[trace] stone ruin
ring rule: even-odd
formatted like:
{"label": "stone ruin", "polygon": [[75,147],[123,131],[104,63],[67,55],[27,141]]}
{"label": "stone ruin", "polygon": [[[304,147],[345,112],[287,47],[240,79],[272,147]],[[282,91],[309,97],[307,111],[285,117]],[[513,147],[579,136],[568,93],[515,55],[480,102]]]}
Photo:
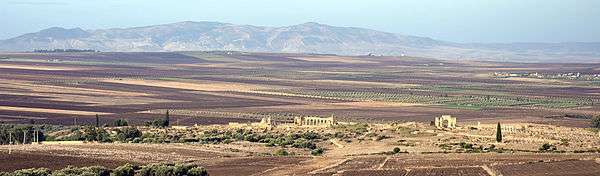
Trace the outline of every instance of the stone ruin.
{"label": "stone ruin", "polygon": [[316,127],[323,127],[332,126],[336,124],[338,124],[337,123],[334,116],[329,117],[309,116],[294,117],[294,124],[297,126]]}
{"label": "stone ruin", "polygon": [[329,117],[309,116],[301,116],[299,117],[294,117],[293,123],[275,124],[270,117],[262,118],[260,122],[252,123],[242,123],[230,122],[228,126],[230,128],[236,128],[259,129],[264,129],[271,130],[277,126],[286,127],[328,127],[338,124],[334,116]]}
{"label": "stone ruin", "polygon": [[452,129],[456,128],[456,122],[457,122],[456,118],[451,116],[452,115],[443,115],[440,117],[436,117],[434,123],[435,127],[439,129]]}
{"label": "stone ruin", "polygon": [[230,122],[228,126],[228,127],[233,128],[258,128],[271,130],[275,125],[271,118],[269,117],[265,117],[267,118],[262,118],[260,122],[254,123],[249,123],[251,124],[246,123],[242,123]]}

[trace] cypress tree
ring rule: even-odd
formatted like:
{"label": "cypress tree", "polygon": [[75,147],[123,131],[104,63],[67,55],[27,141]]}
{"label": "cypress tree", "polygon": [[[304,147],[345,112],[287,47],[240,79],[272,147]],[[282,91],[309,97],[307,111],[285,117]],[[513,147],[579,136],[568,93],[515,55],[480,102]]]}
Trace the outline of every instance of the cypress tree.
{"label": "cypress tree", "polygon": [[170,124],[169,110],[166,111],[165,120],[165,127],[168,127]]}
{"label": "cypress tree", "polygon": [[96,122],[95,125],[97,129],[99,126],[99,118],[98,114],[95,115],[96,118]]}
{"label": "cypress tree", "polygon": [[496,141],[498,142],[502,142],[502,137],[501,126],[499,122],[497,125]]}

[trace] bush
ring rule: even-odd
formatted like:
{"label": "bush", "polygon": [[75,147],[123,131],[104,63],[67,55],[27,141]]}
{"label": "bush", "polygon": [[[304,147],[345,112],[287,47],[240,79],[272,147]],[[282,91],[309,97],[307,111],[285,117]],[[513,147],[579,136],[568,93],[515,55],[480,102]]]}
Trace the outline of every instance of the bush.
{"label": "bush", "polygon": [[396,147],[391,151],[395,154],[400,153],[401,152],[400,148]]}
{"label": "bush", "polygon": [[600,129],[600,115],[596,115],[592,120],[592,128],[595,128]]}
{"label": "bush", "polygon": [[82,167],[80,168],[69,166],[63,169],[52,172],[45,168],[39,168],[18,170],[11,173],[4,172],[0,172],[0,176],[208,176],[208,172],[202,167],[191,164],[167,164],[162,163],[158,164],[151,164],[139,167],[129,164],[117,167],[113,171],[100,166]]}
{"label": "bush", "polygon": [[156,120],[146,122],[146,126],[148,126],[160,128],[168,127],[169,125],[169,121],[165,119],[160,118],[158,119],[154,119]]}
{"label": "bush", "polygon": [[306,140],[303,139],[299,139],[293,142],[292,147],[297,148],[301,148],[316,149],[316,144],[313,143],[313,142]]}
{"label": "bush", "polygon": [[106,142],[112,142],[112,140],[109,133],[103,129],[101,128],[97,128],[93,126],[87,126],[83,128],[83,133],[77,134],[79,131],[74,132],[75,135],[71,135],[70,139],[77,140],[93,141]]}
{"label": "bush", "polygon": [[544,143],[539,149],[541,151],[552,151],[556,150],[556,146],[553,145],[548,143]]}
{"label": "bush", "polygon": [[208,174],[206,170],[204,168],[200,167],[192,167],[194,168],[189,169],[187,175],[188,176],[207,176]]}
{"label": "bush", "polygon": [[111,176],[134,176],[135,172],[135,169],[133,165],[129,164],[125,164],[125,165],[115,168],[111,174]]}
{"label": "bush", "polygon": [[6,172],[6,176],[49,176],[51,173],[49,169],[43,168],[31,168],[33,169],[28,169],[18,170],[12,173],[13,174],[7,173]]}
{"label": "bush", "polygon": [[100,166],[94,166],[78,168],[71,166],[67,166],[69,167],[60,170],[54,171],[51,176],[109,176],[110,174],[110,170]]}
{"label": "bush", "polygon": [[319,156],[323,154],[324,153],[324,149],[320,148],[316,148],[318,149],[311,150],[311,155],[315,156]]}
{"label": "bush", "polygon": [[114,121],[113,122],[113,126],[117,127],[128,126],[128,121],[124,119],[118,119]]}
{"label": "bush", "polygon": [[196,165],[188,164],[166,164],[162,163],[160,164],[152,164],[144,166],[137,172],[136,176],[208,176],[208,174],[204,168]]}
{"label": "bush", "polygon": [[131,141],[142,136],[142,132],[136,128],[134,127],[124,127],[126,128],[118,129],[117,132],[117,140],[124,142]]}
{"label": "bush", "polygon": [[287,156],[290,154],[284,149],[279,149],[275,151],[273,155],[276,156]]}

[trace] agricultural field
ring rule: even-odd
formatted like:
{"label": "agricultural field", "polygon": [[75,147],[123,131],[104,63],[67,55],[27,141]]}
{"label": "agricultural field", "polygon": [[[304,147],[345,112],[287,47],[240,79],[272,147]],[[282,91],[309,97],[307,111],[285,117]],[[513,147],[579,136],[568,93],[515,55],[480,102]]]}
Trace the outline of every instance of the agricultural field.
{"label": "agricultural field", "polygon": [[[519,77],[497,77],[495,73],[514,72],[550,74],[577,72],[588,75],[598,74],[600,64],[507,63],[439,60],[412,57],[362,56],[345,56],[310,54],[215,52],[92,53],[0,53],[0,147],[0,162],[0,172],[12,172],[22,169],[43,167],[56,171],[69,166],[80,167],[100,166],[115,170],[125,164],[150,165],[157,163],[182,163],[200,166],[211,175],[477,175],[597,175],[600,167],[600,132],[590,126],[600,110],[600,85],[596,80]],[[295,124],[295,118],[302,116],[335,117],[337,123],[324,127],[302,127]],[[442,114],[457,117],[457,128],[436,128],[431,122]],[[502,129],[502,140],[498,141],[497,129]]]}
{"label": "agricultural field", "polygon": [[1,53],[0,68],[0,98],[0,121],[10,123],[29,123],[32,119],[40,123],[66,125],[91,123],[97,113],[104,124],[116,118],[124,118],[133,123],[140,124],[169,110],[179,124],[221,124],[254,121],[267,116],[283,122],[299,115],[335,115],[348,121],[419,121],[426,122],[441,114],[451,114],[463,121],[475,121],[489,119],[499,119],[572,126],[584,126],[589,119],[575,119],[562,116],[566,114],[592,114],[600,110],[600,88],[594,80],[530,79],[499,78],[492,75],[496,72],[578,72],[589,74],[596,73],[600,64],[540,64],[477,62],[457,62],[411,57],[354,57],[329,55],[217,52],[190,52],[168,53],[154,52],[150,53]]}

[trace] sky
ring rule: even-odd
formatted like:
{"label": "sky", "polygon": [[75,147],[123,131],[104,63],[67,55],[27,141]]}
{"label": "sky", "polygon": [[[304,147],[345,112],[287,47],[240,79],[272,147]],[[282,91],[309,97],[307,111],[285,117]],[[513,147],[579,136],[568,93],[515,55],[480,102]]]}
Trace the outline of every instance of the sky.
{"label": "sky", "polygon": [[393,33],[426,37],[445,41],[469,43],[552,42],[600,42],[600,0],[0,0],[0,39],[5,39],[51,27],[58,27],[91,29],[133,27],[187,21],[209,21],[266,26],[284,26],[310,22],[315,22],[337,26],[347,26],[368,28]]}

